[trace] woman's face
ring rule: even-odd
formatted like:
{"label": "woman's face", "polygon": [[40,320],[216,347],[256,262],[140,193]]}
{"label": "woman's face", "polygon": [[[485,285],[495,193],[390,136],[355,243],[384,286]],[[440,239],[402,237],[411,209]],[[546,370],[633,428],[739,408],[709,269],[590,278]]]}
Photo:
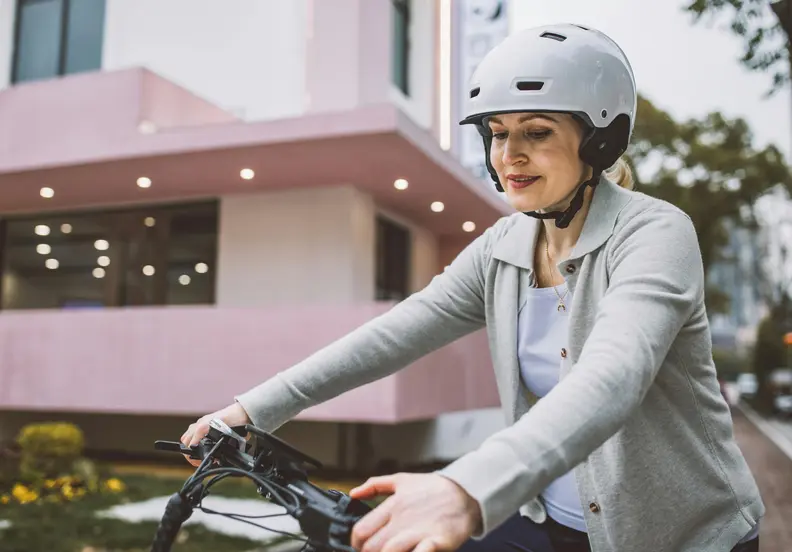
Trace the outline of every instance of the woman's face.
{"label": "woman's face", "polygon": [[578,123],[571,115],[554,113],[513,113],[489,117],[487,123],[493,136],[489,159],[512,206],[519,211],[555,210],[590,173],[590,168],[580,160],[578,153],[583,131]]}

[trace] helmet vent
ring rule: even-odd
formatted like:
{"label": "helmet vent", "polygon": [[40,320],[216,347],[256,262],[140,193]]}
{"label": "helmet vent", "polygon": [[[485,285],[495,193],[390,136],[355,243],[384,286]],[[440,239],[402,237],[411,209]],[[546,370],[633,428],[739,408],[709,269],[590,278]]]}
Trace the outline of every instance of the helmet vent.
{"label": "helmet vent", "polygon": [[537,91],[542,90],[543,86],[544,86],[544,82],[540,81],[519,81],[515,84],[517,89],[523,91]]}
{"label": "helmet vent", "polygon": [[539,35],[541,36],[539,37],[552,39],[561,42],[565,41],[567,37],[564,36],[559,34],[547,31]]}
{"label": "helmet vent", "polygon": [[473,98],[477,97],[479,95],[480,91],[480,87],[477,87],[470,90],[470,97]]}

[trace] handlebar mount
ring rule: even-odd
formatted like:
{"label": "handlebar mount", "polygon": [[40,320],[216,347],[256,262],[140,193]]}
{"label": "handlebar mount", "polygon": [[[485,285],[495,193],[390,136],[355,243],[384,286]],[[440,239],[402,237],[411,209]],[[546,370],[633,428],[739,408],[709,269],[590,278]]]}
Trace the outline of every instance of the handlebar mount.
{"label": "handlebar mount", "polygon": [[322,468],[321,463],[277,437],[250,424],[232,428],[218,419],[212,419],[208,433],[197,445],[186,447],[178,442],[156,440],[154,449],[180,453],[201,461],[195,472],[188,478],[179,492],[173,494],[169,500],[155,536],[151,552],[169,552],[182,525],[197,508],[207,513],[218,514],[267,529],[244,516],[213,511],[202,506],[202,501],[214,484],[227,477],[243,477],[255,482],[258,493],[267,500],[284,508],[284,515],[290,515],[299,522],[303,536],[286,534],[306,542],[302,552],[355,552],[350,543],[352,526],[371,509],[368,505],[337,490],[325,490],[310,482],[308,474],[309,467]]}

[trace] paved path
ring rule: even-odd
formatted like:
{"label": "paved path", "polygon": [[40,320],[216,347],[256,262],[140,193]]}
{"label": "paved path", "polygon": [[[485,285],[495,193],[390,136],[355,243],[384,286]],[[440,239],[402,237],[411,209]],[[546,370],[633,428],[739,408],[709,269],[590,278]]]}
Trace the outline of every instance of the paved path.
{"label": "paved path", "polygon": [[[792,425],[788,428],[782,425],[775,434],[771,431],[772,439],[760,430],[755,421],[767,430],[767,426],[761,419],[757,420],[752,412],[745,413],[738,409],[733,409],[733,416],[736,439],[758,483],[767,511],[760,530],[760,552],[781,552],[792,551],[792,460],[784,451],[787,447],[785,442],[779,440],[781,447],[772,441],[783,439],[789,428],[789,446],[792,451]],[[772,428],[777,424],[773,422],[768,425]]]}

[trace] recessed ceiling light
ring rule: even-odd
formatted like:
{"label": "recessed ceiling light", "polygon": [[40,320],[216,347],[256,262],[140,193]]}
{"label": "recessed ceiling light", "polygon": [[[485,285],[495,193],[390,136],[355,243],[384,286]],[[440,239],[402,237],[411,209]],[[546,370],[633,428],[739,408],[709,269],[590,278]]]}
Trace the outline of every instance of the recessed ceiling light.
{"label": "recessed ceiling light", "polygon": [[46,268],[53,270],[58,268],[59,266],[59,261],[56,259],[52,258],[45,260],[45,264]]}
{"label": "recessed ceiling light", "polygon": [[471,221],[466,221],[462,226],[463,231],[467,232],[471,232],[475,231],[476,227],[475,223]]}
{"label": "recessed ceiling light", "polygon": [[104,255],[97,258],[97,264],[102,267],[107,267],[110,263],[110,258]]}
{"label": "recessed ceiling light", "polygon": [[46,198],[52,198],[54,195],[54,191],[52,188],[48,187],[43,187],[40,189],[40,193],[41,197]]}
{"label": "recessed ceiling light", "polygon": [[149,178],[144,176],[137,179],[137,186],[141,188],[147,188],[151,187],[153,181]]}
{"label": "recessed ceiling light", "polygon": [[188,285],[191,281],[190,275],[182,274],[179,278],[178,280],[181,285]]}
{"label": "recessed ceiling light", "polygon": [[138,131],[142,134],[152,134],[157,132],[157,128],[156,124],[148,120],[144,120],[139,123],[138,127]]}
{"label": "recessed ceiling light", "polygon": [[436,201],[431,204],[431,210],[438,213],[443,211],[445,207],[443,203],[439,201]]}
{"label": "recessed ceiling light", "polygon": [[42,255],[47,255],[51,253],[51,246],[47,244],[38,244],[36,247],[37,254],[38,253]]}
{"label": "recessed ceiling light", "polygon": [[144,222],[145,226],[150,227],[154,227],[156,223],[156,219],[153,217],[148,217],[144,218]]}
{"label": "recessed ceiling light", "polygon": [[36,225],[34,230],[35,234],[42,236],[46,236],[50,234],[50,227],[46,225]]}
{"label": "recessed ceiling light", "polygon": [[92,273],[95,278],[102,278],[104,277],[106,273],[105,269],[100,267],[97,267],[93,269]]}
{"label": "recessed ceiling light", "polygon": [[109,248],[109,244],[107,240],[101,239],[95,241],[94,246],[96,250],[102,251],[106,250]]}
{"label": "recessed ceiling light", "polygon": [[242,179],[249,180],[253,179],[255,176],[255,172],[251,169],[247,168],[240,170],[240,176]]}
{"label": "recessed ceiling light", "polygon": [[398,190],[404,190],[408,188],[409,184],[407,180],[401,178],[394,181],[394,187]]}
{"label": "recessed ceiling light", "polygon": [[67,234],[71,233],[73,229],[72,225],[67,223],[63,223],[60,228],[62,233]]}
{"label": "recessed ceiling light", "polygon": [[143,274],[147,276],[151,276],[155,274],[155,270],[154,266],[150,265],[145,265],[142,270]]}
{"label": "recessed ceiling light", "polygon": [[208,266],[206,263],[200,262],[195,265],[195,271],[202,274],[208,272]]}

